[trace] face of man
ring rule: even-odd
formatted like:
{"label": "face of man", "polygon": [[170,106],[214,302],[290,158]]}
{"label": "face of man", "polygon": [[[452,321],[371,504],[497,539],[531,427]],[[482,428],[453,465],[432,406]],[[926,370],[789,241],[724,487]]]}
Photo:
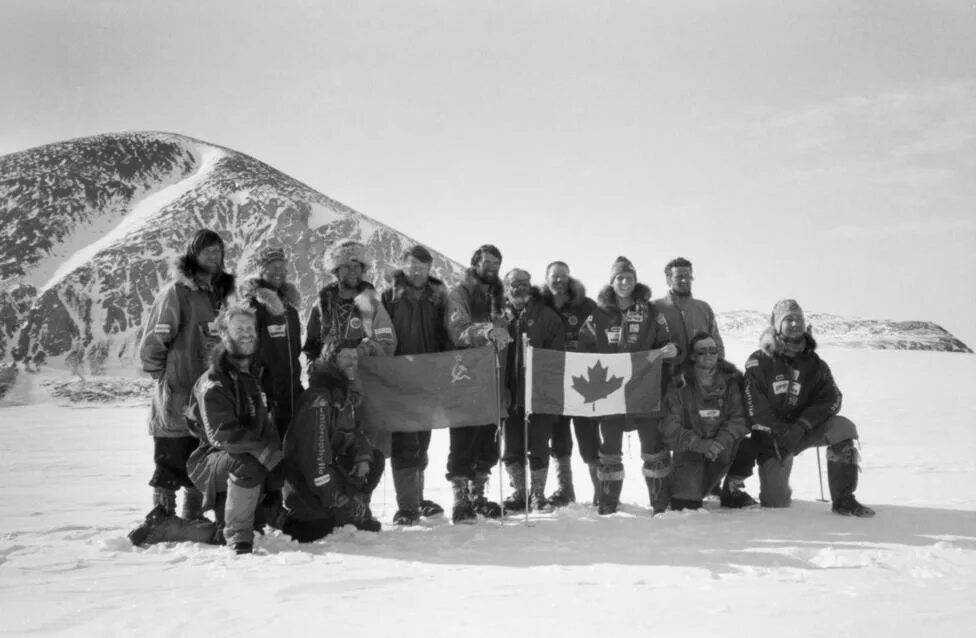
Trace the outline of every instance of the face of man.
{"label": "face of man", "polygon": [[800,340],[803,336],[806,328],[804,316],[800,313],[791,313],[782,318],[779,329],[781,336],[788,340],[793,341]]}
{"label": "face of man", "polygon": [[277,260],[263,266],[261,270],[261,276],[267,282],[276,290],[280,290],[286,281],[287,273],[287,264],[282,260]]}
{"label": "face of man", "polygon": [[521,308],[528,302],[531,292],[531,279],[528,272],[521,270],[513,270],[506,275],[505,280],[505,293],[507,298],[514,307]]}
{"label": "face of man", "polygon": [[691,293],[692,283],[694,279],[692,267],[673,267],[667,279],[669,287],[672,291],[680,295],[687,295]]}
{"label": "face of man", "polygon": [[714,339],[708,338],[696,342],[692,350],[691,356],[694,362],[696,368],[710,370],[716,367],[718,359],[718,348]]}
{"label": "face of man", "polygon": [[347,289],[356,289],[362,281],[363,269],[363,265],[358,262],[354,261],[340,266],[336,269],[336,274],[341,286]]}
{"label": "face of man", "polygon": [[198,264],[202,270],[209,274],[216,274],[219,270],[223,257],[223,251],[219,244],[214,244],[203,249],[197,254],[196,259]]}
{"label": "face of man", "polygon": [[257,347],[257,338],[256,321],[254,317],[246,314],[235,314],[229,319],[223,339],[228,351],[232,356],[241,358],[253,356]]}
{"label": "face of man", "polygon": [[634,274],[629,272],[621,272],[615,276],[611,284],[615,294],[619,298],[629,298],[632,294],[636,285],[636,278]]}
{"label": "face of man", "polygon": [[423,286],[427,283],[430,271],[431,264],[425,263],[417,259],[411,255],[408,255],[403,262],[402,269],[408,282],[412,287],[419,288]]}
{"label": "face of man", "polygon": [[498,274],[502,261],[493,255],[483,252],[476,268],[476,272],[481,279],[486,282],[493,282],[498,281]]}
{"label": "face of man", "polygon": [[548,268],[546,280],[546,284],[550,292],[554,295],[565,295],[568,288],[568,283],[570,276],[570,270],[566,267],[558,264]]}

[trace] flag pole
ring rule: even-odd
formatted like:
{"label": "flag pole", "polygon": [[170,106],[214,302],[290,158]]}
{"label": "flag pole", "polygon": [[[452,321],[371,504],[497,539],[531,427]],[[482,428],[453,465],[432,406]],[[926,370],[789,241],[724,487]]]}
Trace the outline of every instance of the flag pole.
{"label": "flag pole", "polygon": [[[530,370],[526,370],[524,377],[526,386],[523,395],[524,414],[523,433],[523,488],[525,497],[524,520],[525,525],[529,527],[529,517],[530,495],[529,491],[531,470],[529,462],[529,417],[531,413],[531,406],[528,400],[531,396],[527,386],[530,381]],[[529,348],[528,340],[526,333],[522,333],[521,347],[516,350],[516,371],[520,371],[525,365]]]}
{"label": "flag pole", "polygon": [[503,472],[502,457],[501,453],[502,447],[501,445],[504,427],[503,410],[502,406],[503,396],[501,384],[501,358],[496,344],[492,343],[492,347],[495,357],[495,366],[496,416],[497,427],[496,434],[496,444],[498,452],[498,465],[497,472],[500,498],[499,502],[499,506],[502,512],[501,518],[504,519],[506,514],[503,504],[504,497],[502,476]]}

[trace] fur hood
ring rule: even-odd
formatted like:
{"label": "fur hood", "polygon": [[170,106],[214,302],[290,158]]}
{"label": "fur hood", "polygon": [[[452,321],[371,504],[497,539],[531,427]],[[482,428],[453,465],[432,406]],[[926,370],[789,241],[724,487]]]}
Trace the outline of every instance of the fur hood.
{"label": "fur hood", "polygon": [[[574,278],[570,277],[567,286],[567,291],[569,299],[568,303],[569,307],[576,308],[582,306],[586,299],[586,289],[583,283]],[[542,296],[550,307],[555,308],[554,296],[547,286],[542,292]]]}
{"label": "fur hood", "polygon": [[[696,381],[693,361],[687,361],[674,373],[674,379],[675,387],[681,388],[687,385],[695,385]],[[744,380],[743,373],[732,363],[723,359],[719,359],[716,368],[718,372],[725,375],[733,382],[741,385]]]}
{"label": "fur hood", "polygon": [[[611,285],[606,285],[600,292],[596,301],[599,306],[607,309],[616,308],[616,295]],[[640,302],[650,303],[652,292],[649,287],[641,283],[637,283],[634,289],[632,296],[633,301]]]}
{"label": "fur hood", "polygon": [[[772,357],[783,352],[783,346],[782,342],[778,336],[774,327],[768,326],[762,333],[759,339],[759,349],[768,356]],[[809,326],[804,334],[806,343],[802,353],[813,353],[817,348],[818,344],[812,335]]]}
{"label": "fur hood", "polygon": [[285,282],[280,290],[275,291],[267,281],[255,274],[245,277],[239,292],[242,298],[253,298],[267,309],[273,316],[282,316],[285,312],[285,304],[298,309],[301,301],[300,294],[297,288],[289,282]]}
{"label": "fur hood", "polygon": [[[202,271],[193,255],[183,255],[176,260],[173,269],[176,280],[192,290],[199,290],[200,287],[194,275]],[[212,288],[220,299],[225,299],[233,294],[236,282],[236,278],[233,274],[220,270],[212,277]]]}

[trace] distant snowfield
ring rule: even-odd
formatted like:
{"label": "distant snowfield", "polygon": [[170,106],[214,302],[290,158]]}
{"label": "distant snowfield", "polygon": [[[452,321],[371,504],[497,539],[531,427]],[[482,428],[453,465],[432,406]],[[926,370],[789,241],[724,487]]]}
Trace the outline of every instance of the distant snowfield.
{"label": "distant snowfield", "polygon": [[[124,537],[148,510],[151,439],[145,434],[145,407],[73,408],[46,403],[0,408],[0,634],[86,636],[310,635],[377,636],[639,635],[858,636],[969,636],[976,621],[973,594],[976,590],[976,439],[969,388],[976,379],[975,356],[945,353],[823,349],[845,394],[844,411],[862,430],[863,475],[859,498],[879,510],[876,519],[856,520],[832,515],[820,497],[813,451],[798,458],[794,471],[795,506],[787,510],[709,511],[649,516],[636,436],[625,444],[627,473],[621,514],[600,518],[591,507],[577,504],[552,515],[533,515],[527,527],[521,517],[454,528],[443,519],[401,530],[389,525],[395,506],[391,480],[385,479],[374,497],[374,508],[386,525],[379,535],[346,530],[315,544],[301,545],[275,532],[258,540],[259,554],[236,558],[224,548],[187,544],[135,549]],[[448,435],[437,431],[427,478],[429,495],[449,507],[449,488],[443,477]],[[584,465],[574,458],[578,496],[591,496]],[[730,359],[741,366],[752,345],[732,342]]]}

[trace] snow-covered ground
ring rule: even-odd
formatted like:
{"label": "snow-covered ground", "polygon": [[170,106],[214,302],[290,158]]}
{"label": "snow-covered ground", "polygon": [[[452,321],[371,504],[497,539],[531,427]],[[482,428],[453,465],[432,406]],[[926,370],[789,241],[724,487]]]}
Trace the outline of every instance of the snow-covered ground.
{"label": "snow-covered ground", "polygon": [[[385,479],[374,498],[375,511],[386,524],[380,534],[344,531],[317,543],[302,546],[274,532],[258,540],[257,555],[236,557],[223,548],[195,545],[131,548],[124,535],[148,510],[151,442],[145,431],[146,407],[68,407],[46,402],[0,408],[0,634],[85,636],[312,635],[371,636],[638,635],[969,636],[976,621],[976,462],[970,384],[976,380],[976,356],[922,352],[823,349],[845,394],[844,412],[861,427],[864,472],[859,497],[879,510],[875,519],[858,520],[833,516],[819,498],[815,456],[810,451],[795,463],[795,504],[790,510],[708,511],[650,517],[640,473],[637,438],[629,443],[623,512],[602,519],[587,505],[572,506],[552,515],[533,515],[527,527],[521,518],[454,528],[444,519],[396,530],[389,523],[396,506],[391,483]],[[427,493],[446,506],[451,503],[443,472],[448,437],[435,432]],[[732,342],[729,358],[741,365],[752,346]],[[590,497],[585,468],[576,460],[577,490]]]}

